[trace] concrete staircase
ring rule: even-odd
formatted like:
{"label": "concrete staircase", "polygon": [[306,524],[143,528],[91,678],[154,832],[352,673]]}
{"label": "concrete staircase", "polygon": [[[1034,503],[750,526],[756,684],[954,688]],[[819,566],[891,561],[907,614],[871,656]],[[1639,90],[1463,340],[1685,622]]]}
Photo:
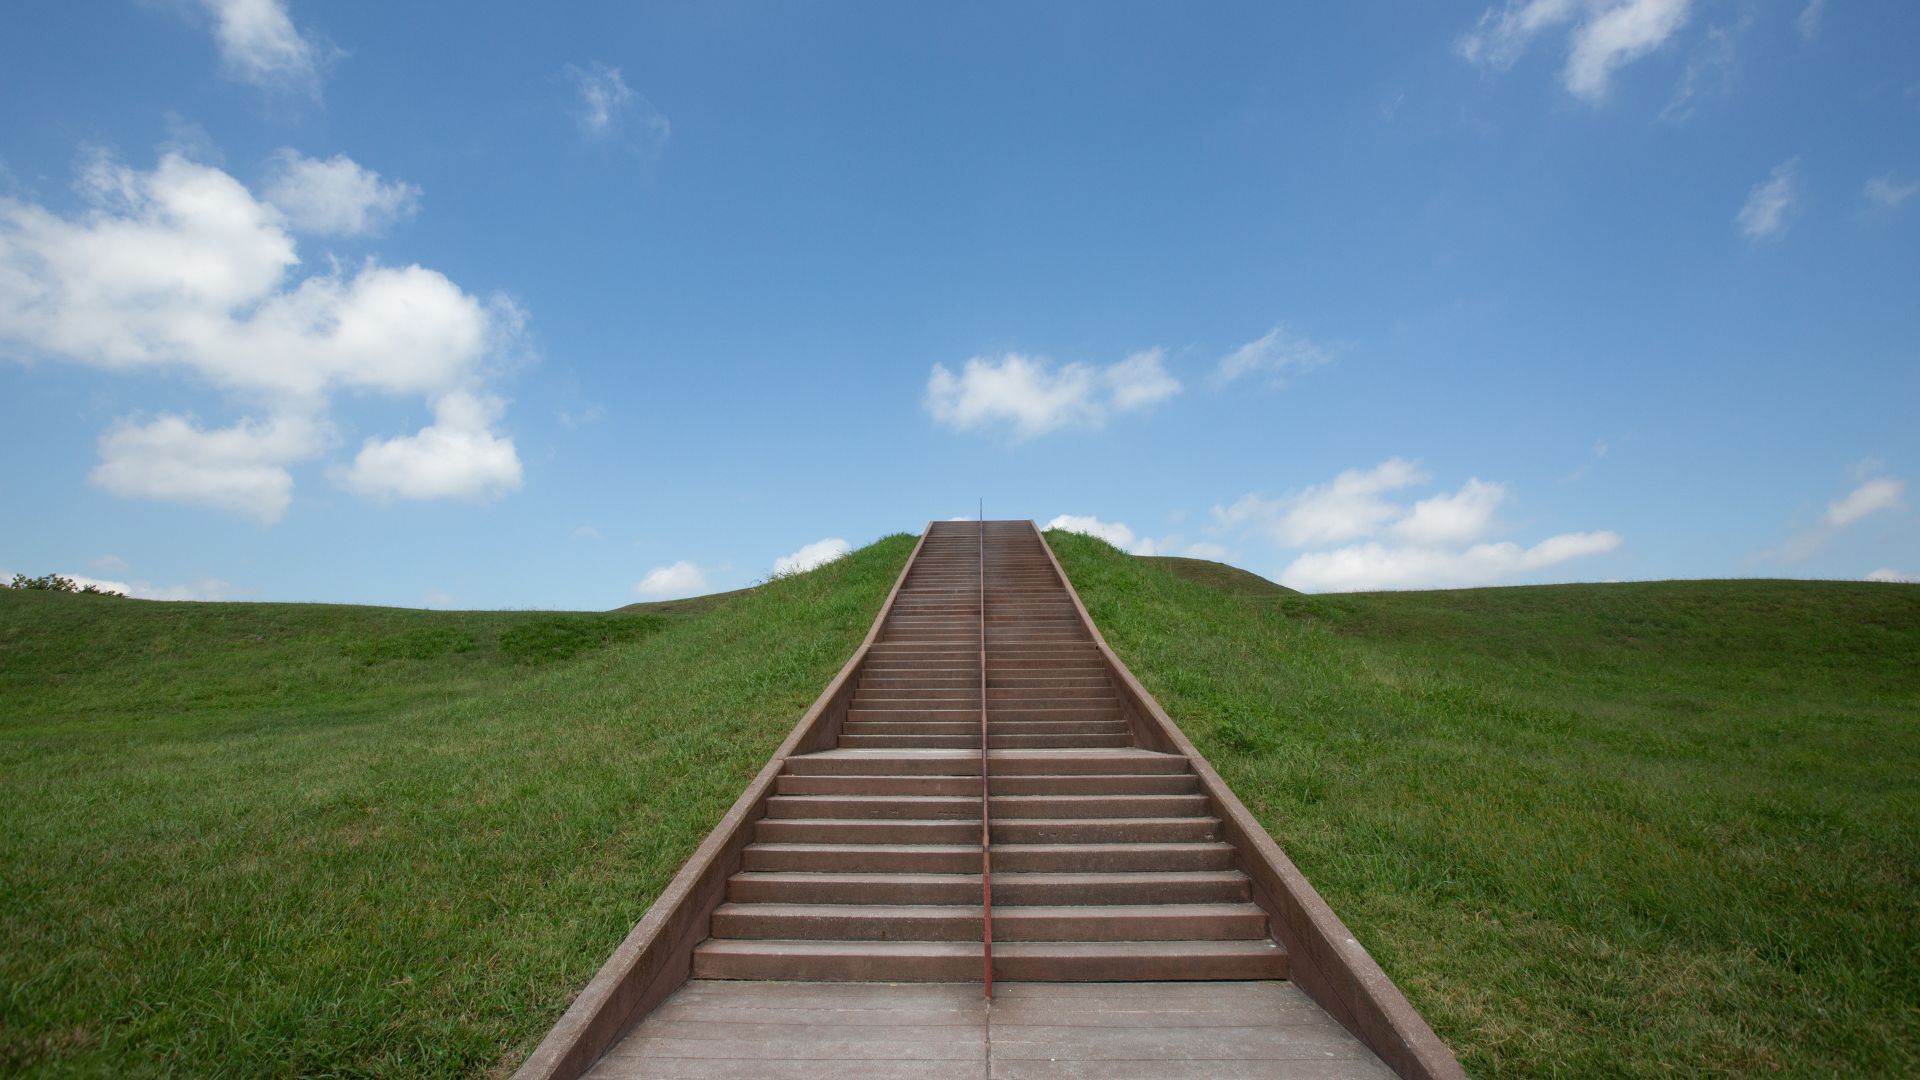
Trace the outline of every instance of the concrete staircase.
{"label": "concrete staircase", "polygon": [[970,522],[933,524],[862,669],[836,749],[790,757],[694,961],[694,978],[844,981],[972,981],[982,976],[981,743],[981,614],[983,561],[995,979],[1020,981],[1235,980],[1285,978],[1287,955],[1269,936],[1266,918],[1184,756],[1138,749],[1101,657],[1030,522],[987,522],[983,560],[980,525]]}

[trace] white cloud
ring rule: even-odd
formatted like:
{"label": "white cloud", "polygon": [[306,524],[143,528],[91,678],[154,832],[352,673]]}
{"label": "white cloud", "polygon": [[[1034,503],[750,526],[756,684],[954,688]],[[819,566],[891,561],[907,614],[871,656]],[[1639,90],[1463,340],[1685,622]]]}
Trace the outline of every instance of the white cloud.
{"label": "white cloud", "polygon": [[[83,168],[78,185],[89,206],[70,218],[17,199],[0,197],[0,353],[64,360],[113,371],[184,372],[235,399],[251,416],[228,428],[208,431],[178,416],[120,425],[102,440],[103,461],[93,481],[116,493],[220,507],[267,522],[283,515],[293,484],[287,466],[318,456],[331,446],[330,398],[341,390],[425,398],[470,415],[459,403],[487,401],[480,388],[521,337],[524,315],[507,300],[483,303],[432,269],[367,262],[294,277],[300,259],[281,212],[222,171],[167,152],[148,173],[97,156]],[[511,443],[472,425],[452,425],[438,422],[437,455],[472,453],[467,470],[518,483]]]}
{"label": "white cloud", "polygon": [[652,149],[664,144],[671,134],[671,122],[648,100],[631,89],[619,69],[598,61],[592,61],[583,67],[571,64],[565,65],[564,72],[580,96],[576,117],[582,134],[591,140],[606,141],[625,134],[643,148]]}
{"label": "white cloud", "polygon": [[1048,530],[1056,529],[1093,536],[1123,550],[1131,550],[1136,542],[1136,535],[1130,527],[1121,522],[1107,522],[1093,516],[1061,514],[1050,520],[1044,528]]}
{"label": "white cloud", "polygon": [[[1506,484],[1471,477],[1455,492],[1436,494],[1408,505],[1394,494],[1430,482],[1418,462],[1395,457],[1369,469],[1346,469],[1331,481],[1273,499],[1252,492],[1233,504],[1212,509],[1216,530],[1261,535],[1283,550],[1342,546],[1297,554],[1277,580],[1291,587],[1312,590],[1435,587],[1487,584],[1618,547],[1622,538],[1610,531],[1560,534],[1527,548],[1510,541],[1484,542],[1497,526],[1496,513],[1510,495]],[[1224,557],[1224,547],[1202,554],[1196,545],[1187,550],[1196,557]]]}
{"label": "white cloud", "polygon": [[1425,545],[1466,543],[1480,538],[1491,529],[1494,512],[1508,494],[1505,485],[1472,478],[1453,495],[1438,495],[1417,502],[1410,513],[1390,527],[1393,535],[1410,543]]}
{"label": "white cloud", "polygon": [[1559,534],[1526,549],[1512,542],[1480,544],[1460,551],[1419,545],[1389,546],[1372,542],[1298,556],[1279,577],[1280,584],[1304,591],[1335,591],[1476,586],[1489,584],[1576,558],[1612,551],[1622,543],[1620,535],[1610,532]]}
{"label": "white cloud", "polygon": [[1875,582],[1896,583],[1920,583],[1920,574],[1907,573],[1884,567],[1875,570],[1867,575],[1863,580]]}
{"label": "white cloud", "polygon": [[127,570],[129,565],[125,559],[113,554],[105,554],[93,560],[91,565],[96,569],[106,572],[117,572]]}
{"label": "white cloud", "polygon": [[91,585],[103,590],[117,592],[131,598],[174,601],[223,601],[231,598],[235,590],[229,582],[215,578],[206,578],[183,584],[157,585],[143,581],[132,582],[97,578],[78,574],[67,573],[59,575],[69,578],[80,586]]}
{"label": "white cloud", "polygon": [[1487,8],[1474,28],[1456,40],[1455,51],[1466,60],[1500,70],[1510,68],[1541,34],[1568,27],[1568,56],[1560,78],[1567,91],[1595,105],[1606,97],[1612,75],[1619,69],[1651,53],[1666,42],[1688,21],[1692,0],[1508,0],[1502,9]]}
{"label": "white cloud", "polygon": [[283,0],[200,0],[201,5],[212,18],[214,34],[228,75],[262,88],[288,90],[318,96],[321,71],[331,56],[331,50],[295,27]]}
{"label": "white cloud", "polygon": [[662,599],[673,599],[699,594],[708,587],[704,572],[693,562],[682,560],[666,566],[657,567],[649,571],[633,588],[637,594]]}
{"label": "white cloud", "polygon": [[1283,375],[1292,372],[1303,372],[1328,363],[1333,358],[1330,350],[1282,326],[1276,326],[1264,335],[1241,346],[1220,360],[1213,379],[1215,385],[1226,385],[1251,372],[1265,372],[1275,385],[1279,385]]}
{"label": "white cloud", "polygon": [[1178,534],[1157,538],[1137,535],[1126,523],[1105,521],[1095,516],[1061,514],[1050,520],[1044,527],[1093,536],[1103,540],[1128,553],[1141,556],[1180,555],[1196,558],[1220,559],[1227,555],[1225,546],[1205,542],[1189,544]]}
{"label": "white cloud", "polygon": [[1796,18],[1795,25],[1800,36],[1806,40],[1812,40],[1820,31],[1826,0],[1810,0]]}
{"label": "white cloud", "polygon": [[338,477],[345,487],[365,496],[383,500],[392,498],[421,499],[458,498],[484,502],[520,488],[523,472],[512,439],[498,436],[490,430],[503,408],[499,400],[457,390],[442,397],[435,405],[435,422],[412,436],[366,440],[351,466]]}
{"label": "white cloud", "polygon": [[1848,526],[1871,514],[1900,507],[1905,483],[1896,477],[1880,477],[1862,483],[1846,496],[1829,504],[1824,520],[1827,525],[1836,529]]}
{"label": "white cloud", "polygon": [[1395,457],[1368,470],[1350,469],[1342,472],[1329,484],[1312,486],[1292,496],[1270,501],[1252,492],[1228,507],[1213,507],[1214,520],[1219,527],[1254,526],[1285,547],[1299,547],[1336,542],[1371,535],[1406,512],[1404,508],[1384,498],[1384,494],[1425,482],[1427,478],[1417,463]]}
{"label": "white cloud", "polygon": [[422,595],[422,602],[429,608],[445,609],[452,608],[456,602],[456,598],[446,591],[436,588],[428,588]]}
{"label": "white cloud", "polygon": [[1790,537],[1778,548],[1761,552],[1753,557],[1755,561],[1797,562],[1811,557],[1839,532],[1874,514],[1901,508],[1904,504],[1904,480],[1899,477],[1874,475],[1883,465],[1872,459],[1857,464],[1850,470],[1858,482],[1847,494],[1829,503],[1817,523]]}
{"label": "white cloud", "polygon": [[1775,238],[1783,231],[1799,195],[1797,172],[1799,159],[1797,155],[1774,167],[1767,180],[1757,183],[1736,217],[1736,222],[1742,234],[1755,243]]}
{"label": "white cloud", "polygon": [[826,538],[803,546],[792,554],[776,559],[773,568],[773,575],[777,577],[809,571],[848,554],[851,550],[850,544],[842,538]]}
{"label": "white cloud", "polygon": [[310,234],[347,236],[378,233],[393,223],[412,215],[419,208],[420,188],[409,183],[383,180],[379,174],[340,154],[324,161],[305,157],[290,149],[282,149],[275,154],[273,179],[266,185],[266,200],[283,212],[294,229]]}
{"label": "white cloud", "polygon": [[123,423],[100,439],[101,462],[88,474],[91,483],[118,496],[212,507],[271,524],[282,518],[291,502],[293,479],[286,465],[318,455],[328,442],[326,430],[307,417],[288,412],[264,422],[244,420],[226,429],[204,430],[182,416],[164,415],[144,424]]}
{"label": "white cloud", "polygon": [[1075,362],[1055,369],[1046,360],[1009,353],[997,360],[981,357],[969,359],[957,376],[941,363],[933,365],[923,404],[936,421],[961,432],[1003,423],[1011,426],[1015,439],[1031,438],[1067,427],[1099,428],[1111,415],[1144,409],[1178,393],[1181,385],[1164,369],[1162,349],[1141,351],[1105,368]]}
{"label": "white cloud", "polygon": [[1748,20],[1743,20],[1733,28],[1714,26],[1707,31],[1703,42],[1688,59],[1679,84],[1658,117],[1661,121],[1678,124],[1690,119],[1701,96],[1709,92],[1726,93],[1731,87],[1735,65],[1735,34],[1748,28]]}
{"label": "white cloud", "polygon": [[1863,196],[1878,207],[1889,210],[1898,208],[1915,195],[1920,193],[1920,182],[1904,183],[1896,181],[1890,174],[1868,179],[1863,187]]}

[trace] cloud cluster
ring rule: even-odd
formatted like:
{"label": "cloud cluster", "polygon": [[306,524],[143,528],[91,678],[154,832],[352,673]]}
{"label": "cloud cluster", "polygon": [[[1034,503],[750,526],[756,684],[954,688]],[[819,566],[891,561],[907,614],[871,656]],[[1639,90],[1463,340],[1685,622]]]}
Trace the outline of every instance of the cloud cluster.
{"label": "cloud cluster", "polygon": [[0,196],[0,349],[19,357],[63,360],[115,372],[183,372],[250,413],[228,427],[210,428],[182,414],[124,418],[103,436],[93,482],[118,495],[209,506],[270,523],[286,513],[294,483],[288,467],[322,456],[338,439],[329,404],[340,391],[425,399],[436,415],[433,425],[408,438],[370,442],[340,478],[353,490],[390,497],[486,499],[520,485],[520,466],[511,439],[493,433],[501,405],[484,386],[521,336],[524,316],[505,299],[482,302],[433,269],[366,262],[300,274],[295,232],[366,232],[409,212],[418,194],[342,157],[320,162],[282,152],[267,196],[259,197],[226,172],[169,151],[147,172],[96,155],[82,170],[78,185],[86,207],[68,216],[36,204]]}
{"label": "cloud cluster", "polygon": [[822,539],[806,545],[789,555],[776,559],[772,573],[777,577],[809,571],[848,554],[853,549],[845,539],[835,537]]}
{"label": "cloud cluster", "polygon": [[933,365],[923,403],[936,422],[964,432],[1005,424],[1016,439],[1028,439],[1068,427],[1099,428],[1113,415],[1143,410],[1178,393],[1182,386],[1165,370],[1163,349],[1141,351],[1105,368],[1076,362],[1056,367],[1046,360],[1010,353],[998,358],[969,358],[957,375],[942,364]]}
{"label": "cloud cluster", "polygon": [[1417,462],[1395,457],[1370,468],[1345,470],[1331,480],[1274,499],[1252,492],[1230,505],[1213,507],[1213,521],[1217,531],[1262,537],[1284,550],[1337,547],[1299,553],[1278,577],[1282,584],[1308,591],[1486,585],[1619,547],[1620,535],[1607,531],[1559,534],[1529,547],[1488,539],[1499,527],[1497,512],[1509,495],[1506,485],[1472,477],[1458,489],[1406,503],[1403,491],[1427,484],[1430,478]]}
{"label": "cloud cluster", "polygon": [[1595,105],[1605,99],[1613,73],[1664,45],[1688,21],[1692,0],[1508,0],[1501,9],[1487,8],[1472,30],[1457,38],[1455,52],[1467,61],[1503,71],[1511,67],[1544,33],[1567,31],[1567,58],[1560,75],[1563,86],[1573,95]]}

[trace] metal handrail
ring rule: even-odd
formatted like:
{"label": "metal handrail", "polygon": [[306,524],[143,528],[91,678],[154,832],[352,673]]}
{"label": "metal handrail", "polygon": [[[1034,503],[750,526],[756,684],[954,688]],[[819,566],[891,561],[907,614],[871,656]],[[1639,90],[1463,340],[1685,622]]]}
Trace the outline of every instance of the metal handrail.
{"label": "metal handrail", "polygon": [[988,698],[985,577],[984,560],[986,541],[983,500],[980,509],[978,557],[979,572],[978,605],[979,631],[979,686],[980,698],[981,846],[983,889],[983,995],[990,1001],[993,995],[993,959],[990,815],[990,787],[988,745]]}

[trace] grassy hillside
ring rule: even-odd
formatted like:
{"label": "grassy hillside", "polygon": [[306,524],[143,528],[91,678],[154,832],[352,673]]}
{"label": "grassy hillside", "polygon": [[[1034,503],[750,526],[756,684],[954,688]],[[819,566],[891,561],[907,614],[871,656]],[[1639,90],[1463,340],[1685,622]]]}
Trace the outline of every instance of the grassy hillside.
{"label": "grassy hillside", "polygon": [[516,1066],[697,844],[857,644],[913,545],[894,536],[820,569],[708,605],[599,614],[432,612],[313,605],[177,604],[0,590],[0,883],[0,1075],[467,1076]]}
{"label": "grassy hillside", "polygon": [[1078,535],[1048,535],[1102,630],[1477,1077],[1920,1074],[1920,586],[1854,583],[1688,582],[1306,597],[1288,603],[1220,589]]}

